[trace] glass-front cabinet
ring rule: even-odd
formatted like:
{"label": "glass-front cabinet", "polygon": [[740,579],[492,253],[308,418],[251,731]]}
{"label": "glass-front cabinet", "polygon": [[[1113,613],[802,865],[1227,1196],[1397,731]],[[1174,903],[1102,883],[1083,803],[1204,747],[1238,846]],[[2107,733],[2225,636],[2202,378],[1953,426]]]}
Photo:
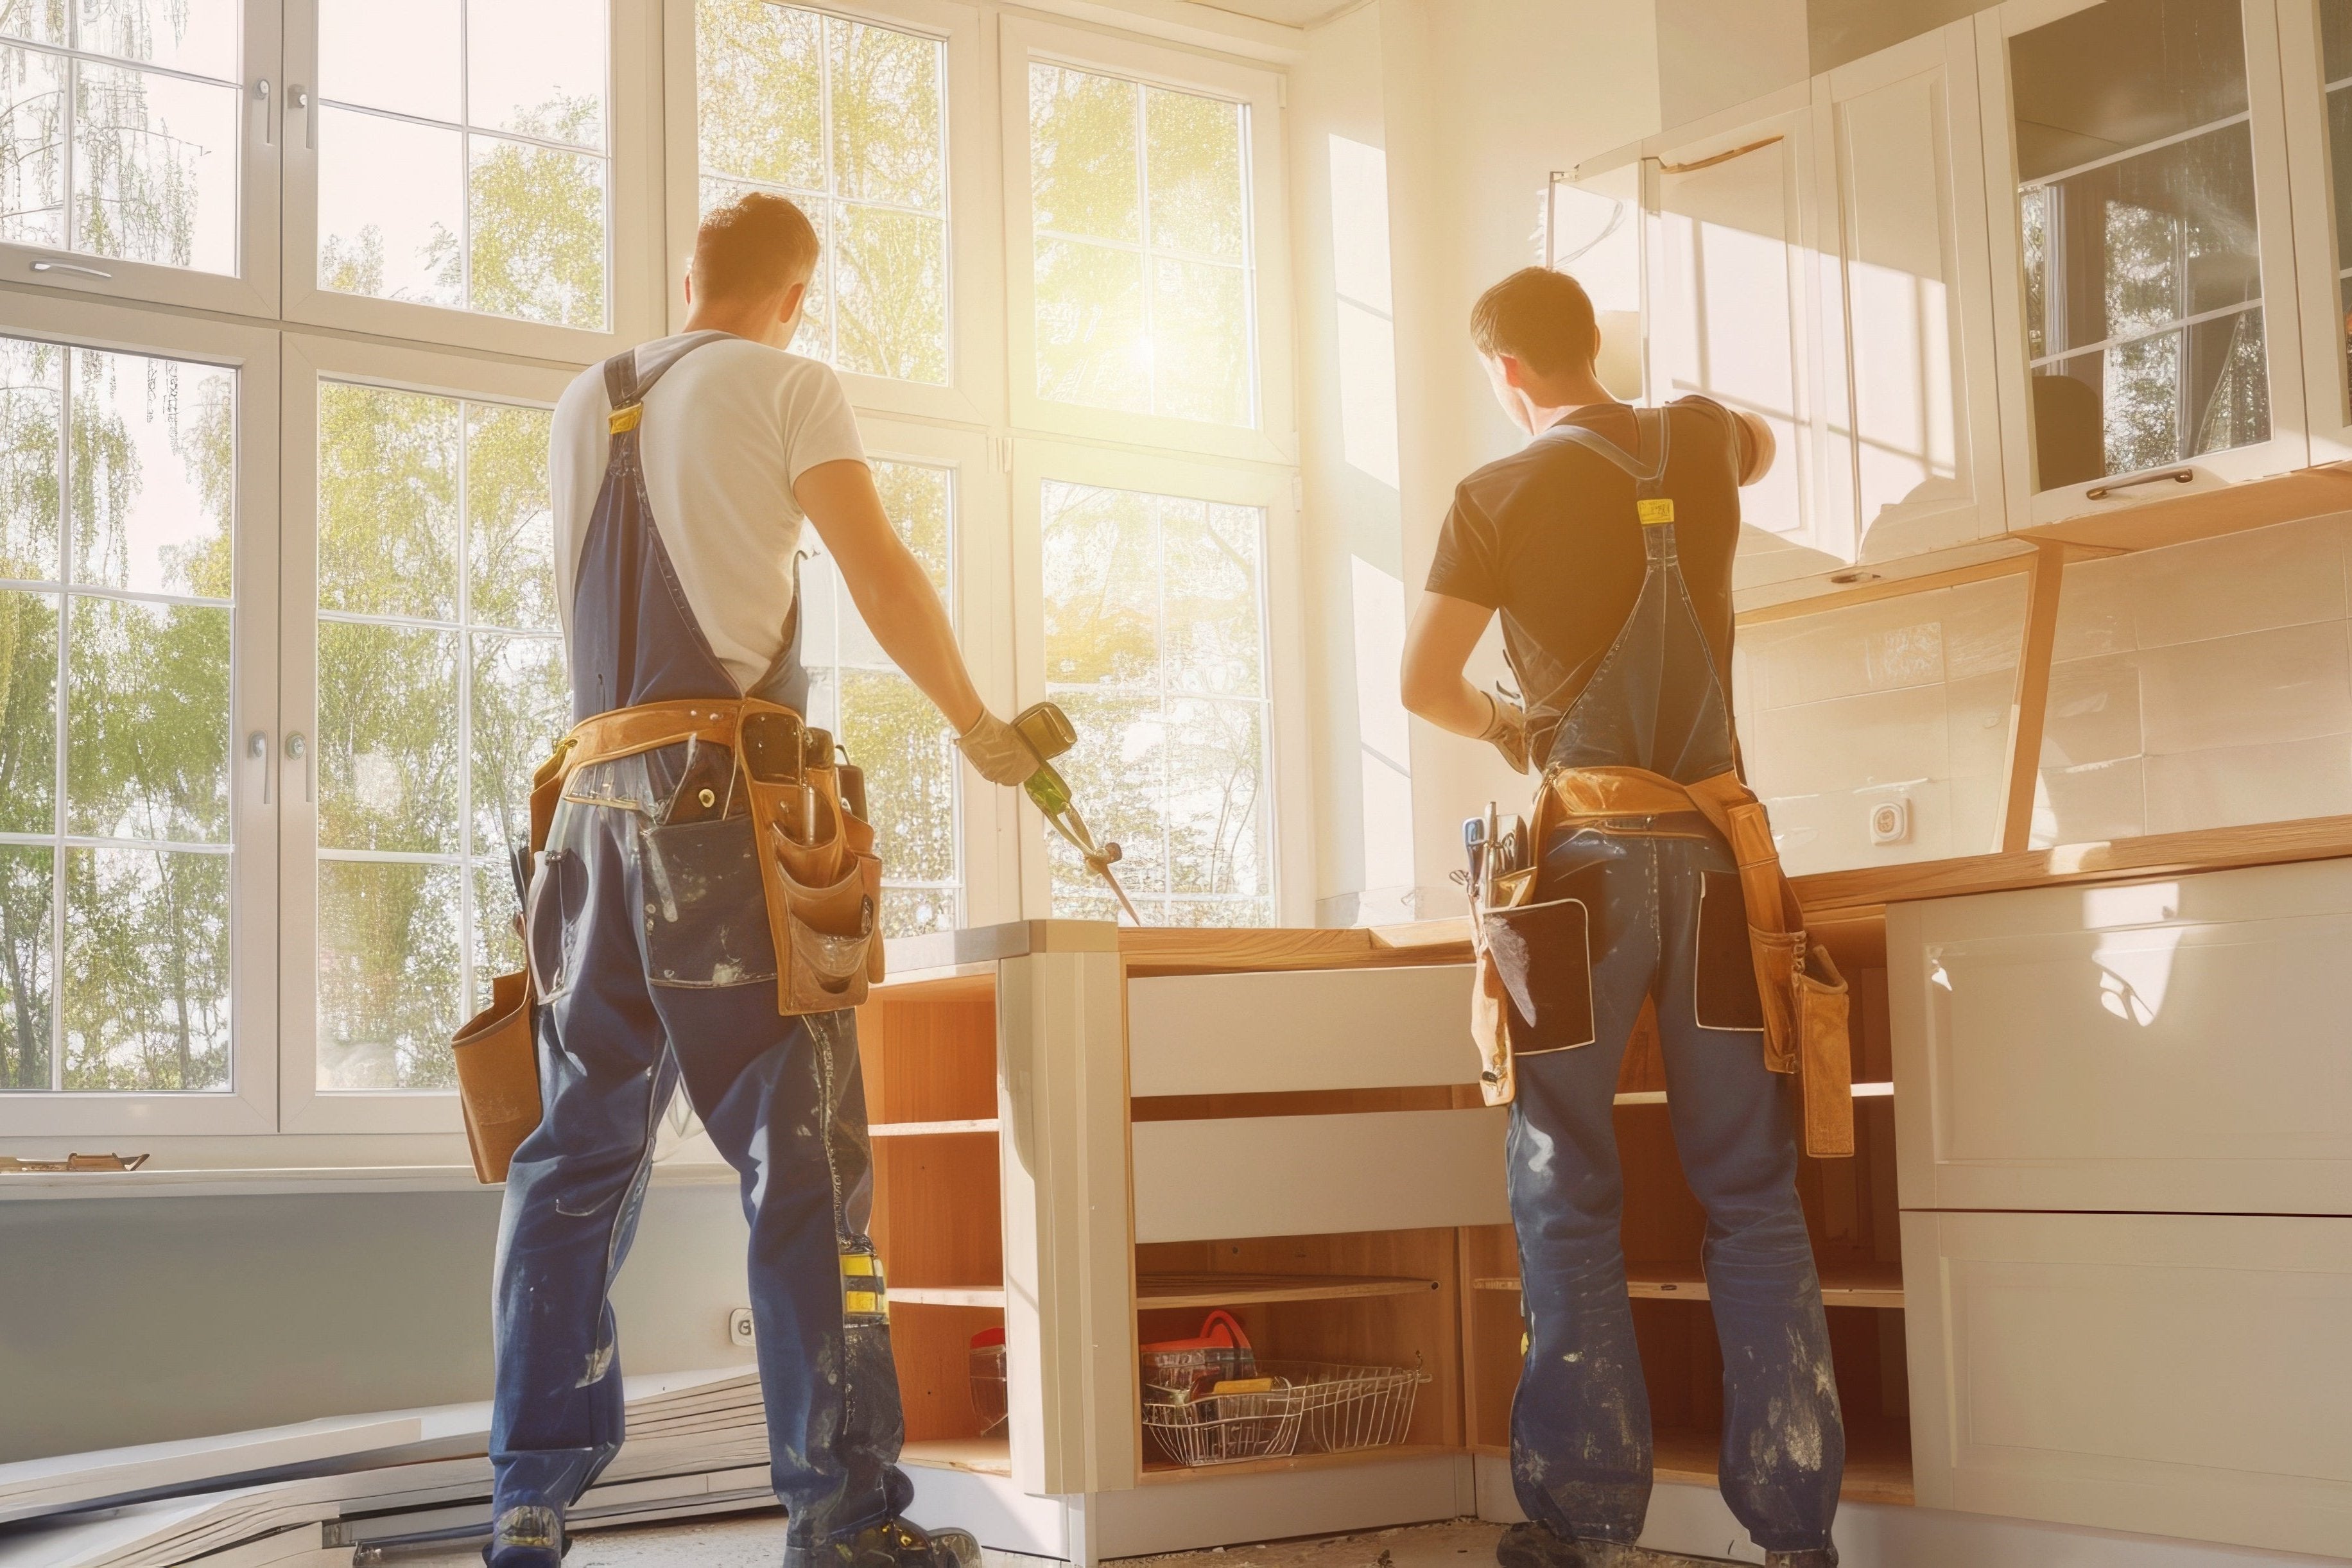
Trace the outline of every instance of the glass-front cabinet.
{"label": "glass-front cabinet", "polygon": [[2270,0],[2013,0],[1979,19],[1995,299],[2000,320],[2012,528],[2292,470],[2308,463],[2283,107],[2279,94],[2277,17]]}

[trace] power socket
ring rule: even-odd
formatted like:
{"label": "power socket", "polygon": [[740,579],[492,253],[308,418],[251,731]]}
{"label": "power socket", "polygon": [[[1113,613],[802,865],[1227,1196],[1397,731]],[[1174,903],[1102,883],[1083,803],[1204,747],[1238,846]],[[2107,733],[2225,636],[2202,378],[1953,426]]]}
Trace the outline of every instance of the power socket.
{"label": "power socket", "polygon": [[1906,796],[1874,802],[1869,809],[1868,824],[1870,841],[1874,846],[1894,845],[1906,841],[1911,836],[1910,801]]}
{"label": "power socket", "polygon": [[739,1307],[730,1311],[727,1316],[727,1333],[730,1342],[738,1347],[750,1348],[754,1345],[754,1324],[752,1311],[747,1307]]}

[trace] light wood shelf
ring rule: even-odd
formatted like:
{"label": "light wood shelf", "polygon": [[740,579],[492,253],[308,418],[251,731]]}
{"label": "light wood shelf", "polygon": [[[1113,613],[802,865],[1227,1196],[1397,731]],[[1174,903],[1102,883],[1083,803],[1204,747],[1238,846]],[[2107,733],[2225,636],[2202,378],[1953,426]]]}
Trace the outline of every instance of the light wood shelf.
{"label": "light wood shelf", "polygon": [[961,1134],[997,1134],[1000,1130],[1000,1118],[991,1118],[872,1124],[867,1130],[870,1137],[908,1137]]}
{"label": "light wood shelf", "polygon": [[1203,1271],[1142,1275],[1138,1278],[1136,1298],[1139,1310],[1230,1307],[1245,1304],[1411,1295],[1437,1290],[1434,1280],[1410,1277],[1255,1273]]}
{"label": "light wood shelf", "polygon": [[1161,1457],[1147,1437],[1144,1447],[1146,1459],[1139,1477],[1144,1484],[1166,1484],[1243,1475],[1290,1472],[1349,1467],[1440,1454],[1459,1454],[1465,1450],[1446,1445],[1390,1445],[1331,1453],[1307,1454],[1196,1467],[1185,1467]]}
{"label": "light wood shelf", "polygon": [[[1895,1263],[1833,1264],[1820,1270],[1823,1305],[1900,1310],[1905,1305],[1901,1267]],[[1707,1300],[1710,1294],[1697,1264],[1627,1263],[1629,1296],[1635,1299]],[[1517,1276],[1492,1276],[1473,1280],[1475,1290],[1517,1292],[1521,1285]]]}
{"label": "light wood shelf", "polygon": [[902,1286],[889,1283],[887,1287],[887,1299],[894,1305],[920,1305],[1003,1309],[1006,1292],[1003,1286]]}
{"label": "light wood shelf", "polygon": [[1009,1437],[1000,1435],[992,1437],[929,1439],[904,1443],[898,1462],[908,1466],[961,1470],[980,1474],[1011,1477]]}
{"label": "light wood shelf", "polygon": [[[1621,1092],[1614,1096],[1613,1103],[1620,1106],[1639,1105],[1664,1105],[1667,1102],[1667,1093],[1664,1090]],[[1852,1094],[1854,1099],[1891,1098],[1895,1092],[1892,1082],[1864,1082],[1853,1083]]]}
{"label": "light wood shelf", "polygon": [[[1845,1501],[1913,1505],[1916,1501],[1911,1458],[1906,1437],[1892,1427],[1883,1431],[1849,1431],[1840,1498]],[[1720,1437],[1716,1431],[1685,1427],[1656,1430],[1653,1435],[1654,1473],[1658,1479],[1712,1487],[1718,1481]],[[1469,1450],[1475,1455],[1508,1459],[1511,1450],[1503,1444],[1476,1444]]]}

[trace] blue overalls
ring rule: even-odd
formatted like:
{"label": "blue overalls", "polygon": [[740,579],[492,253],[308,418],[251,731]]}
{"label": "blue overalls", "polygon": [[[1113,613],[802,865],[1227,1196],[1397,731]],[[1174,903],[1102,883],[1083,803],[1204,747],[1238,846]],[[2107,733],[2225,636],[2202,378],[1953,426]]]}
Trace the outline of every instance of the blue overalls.
{"label": "blue overalls", "polygon": [[[886,1317],[877,1296],[845,1292],[845,1258],[870,1259],[871,1163],[853,1012],[779,1016],[776,969],[750,821],[729,748],[689,742],[582,767],[572,776],[530,888],[526,944],[541,1001],[537,1027],[544,1119],[516,1152],[507,1183],[496,1270],[493,1568],[548,1568],[562,1545],[562,1515],[620,1449],[624,1436],[623,1384],[608,1291],[631,1242],[650,1170],[656,1123],[680,1081],[714,1143],[739,1172],[750,1230],[749,1281],[775,1491],[789,1511],[787,1562],[810,1562],[903,1511],[912,1488],[896,1464],[904,1426]],[[808,681],[800,661],[797,597],[782,655],[748,695],[712,652],[685,598],[646,500],[636,428],[615,432],[578,571],[569,653],[575,722],[640,703],[755,695],[802,710]],[[642,373],[632,352],[604,365],[614,409],[634,406],[677,359],[727,333],[688,337]]]}
{"label": "blue overalls", "polygon": [[[1696,811],[1567,826],[1546,835],[1533,901],[1581,899],[1590,919],[1588,951],[1534,954],[1537,962],[1590,965],[1591,1036],[1513,1048],[1517,1083],[1507,1146],[1529,1345],[1511,1415],[1513,1481],[1523,1511],[1570,1541],[1633,1542],[1642,1530],[1652,1485],[1651,1426],[1621,1242],[1622,1185],[1612,1111],[1622,1061],[1644,999],[1654,1000],[1667,1082],[1667,1112],[1685,1176],[1708,1217],[1702,1260],[1725,1367],[1720,1488],[1736,1518],[1768,1552],[1829,1550],[1845,1451],[1825,1317],[1795,1178],[1794,1079],[1768,1071],[1737,869],[1727,844]],[[1674,523],[1642,520],[1647,570],[1637,602],[1594,675],[1560,718],[1544,761],[1547,770],[1634,766],[1686,784],[1727,771],[1735,758],[1729,707],[1677,559]],[[1637,499],[1665,497],[1671,420],[1655,409],[1636,413],[1645,462],[1576,424],[1555,425],[1549,437],[1577,440],[1635,476]]]}

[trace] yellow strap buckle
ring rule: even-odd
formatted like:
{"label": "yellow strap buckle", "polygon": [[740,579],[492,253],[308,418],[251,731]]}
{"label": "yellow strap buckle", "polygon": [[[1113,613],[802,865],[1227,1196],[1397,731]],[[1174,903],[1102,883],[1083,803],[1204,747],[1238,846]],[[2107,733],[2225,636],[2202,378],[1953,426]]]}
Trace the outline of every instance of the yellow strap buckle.
{"label": "yellow strap buckle", "polygon": [[1637,517],[1642,526],[1654,526],[1671,524],[1675,520],[1674,501],[1670,498],[1637,499]]}
{"label": "yellow strap buckle", "polygon": [[608,433],[614,435],[635,429],[641,421],[642,413],[642,403],[634,403],[624,408],[614,410],[608,419]]}

